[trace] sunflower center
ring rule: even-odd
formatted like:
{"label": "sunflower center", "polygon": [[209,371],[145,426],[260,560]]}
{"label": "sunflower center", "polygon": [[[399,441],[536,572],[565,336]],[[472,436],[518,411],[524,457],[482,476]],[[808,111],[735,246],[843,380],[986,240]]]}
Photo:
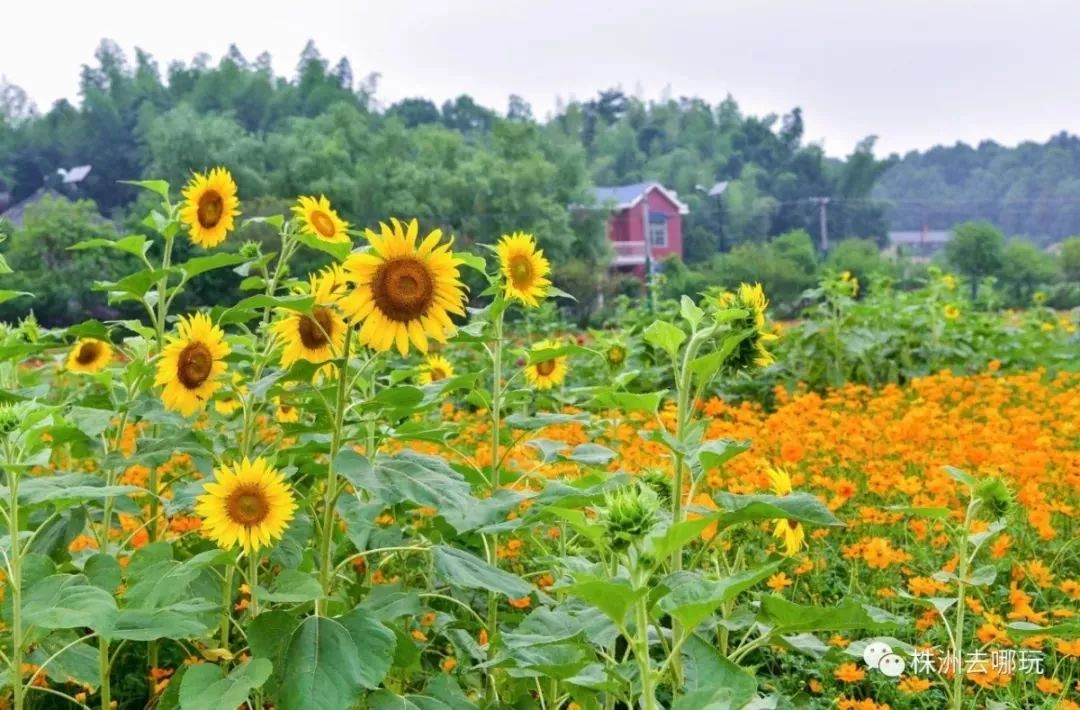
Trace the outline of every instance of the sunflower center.
{"label": "sunflower center", "polygon": [[330,338],[333,334],[333,318],[328,308],[318,306],[313,309],[312,316],[301,316],[298,330],[300,339],[304,347],[310,350],[319,349],[328,344]]}
{"label": "sunflower center", "polygon": [[516,255],[510,259],[509,270],[511,280],[516,287],[524,287],[529,286],[533,282],[534,272],[533,266],[531,261],[527,255]]}
{"label": "sunflower center", "polygon": [[788,519],[787,523],[789,527],[792,531],[797,531],[800,523],[796,520]]}
{"label": "sunflower center", "polygon": [[333,220],[325,213],[321,211],[313,211],[309,217],[310,224],[323,238],[333,238],[336,234],[336,229]]}
{"label": "sunflower center", "polygon": [[446,378],[448,374],[445,370],[440,367],[432,367],[429,373],[432,381],[439,381]]}
{"label": "sunflower center", "polygon": [[197,218],[199,223],[203,228],[210,229],[216,226],[222,218],[224,203],[220,194],[215,191],[206,191],[199,198],[197,208]]}
{"label": "sunflower center", "polygon": [[551,375],[554,371],[556,366],[556,362],[554,358],[537,363],[535,367],[538,374],[545,377]]}
{"label": "sunflower center", "polygon": [[386,317],[395,322],[408,322],[426,314],[434,299],[435,294],[434,281],[431,273],[423,262],[413,257],[403,257],[383,263],[375,273],[372,284],[372,292],[375,303]]}
{"label": "sunflower center", "polygon": [[101,352],[101,348],[99,344],[91,342],[82,344],[76,356],[76,361],[81,365],[87,365],[96,361]]}
{"label": "sunflower center", "polygon": [[202,343],[196,342],[188,345],[182,350],[178,358],[177,371],[177,379],[188,389],[196,389],[208,379],[212,371],[213,363],[213,357],[208,347]]}
{"label": "sunflower center", "polygon": [[269,502],[261,488],[254,486],[240,487],[227,497],[226,504],[229,517],[232,522],[246,526],[254,526],[259,524],[267,518],[270,509]]}
{"label": "sunflower center", "polygon": [[614,345],[608,352],[608,358],[610,362],[618,364],[623,361],[625,354],[622,348]]}

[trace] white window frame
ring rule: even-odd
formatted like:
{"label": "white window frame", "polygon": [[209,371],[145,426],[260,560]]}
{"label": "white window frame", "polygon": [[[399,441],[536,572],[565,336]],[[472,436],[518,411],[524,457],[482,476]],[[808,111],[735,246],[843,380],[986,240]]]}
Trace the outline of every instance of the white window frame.
{"label": "white window frame", "polygon": [[[669,244],[669,236],[668,219],[654,221],[650,220],[648,224],[649,232],[647,236],[649,243],[652,247],[666,248]],[[658,230],[662,230],[662,241],[656,241],[655,236],[661,232]],[[654,233],[654,228],[658,231]]]}

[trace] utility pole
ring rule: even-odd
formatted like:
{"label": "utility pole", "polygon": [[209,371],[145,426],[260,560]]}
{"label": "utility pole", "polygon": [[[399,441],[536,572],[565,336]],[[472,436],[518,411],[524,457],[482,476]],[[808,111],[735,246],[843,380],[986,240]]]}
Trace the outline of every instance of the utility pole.
{"label": "utility pole", "polygon": [[829,247],[828,236],[827,213],[827,206],[832,199],[828,197],[816,197],[811,199],[815,201],[819,208],[820,247],[823,253],[828,252]]}

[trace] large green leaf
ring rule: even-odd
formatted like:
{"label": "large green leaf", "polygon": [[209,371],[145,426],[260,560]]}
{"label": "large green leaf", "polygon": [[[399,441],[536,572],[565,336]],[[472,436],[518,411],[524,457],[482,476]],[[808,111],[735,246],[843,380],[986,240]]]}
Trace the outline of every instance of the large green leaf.
{"label": "large green leaf", "polygon": [[611,619],[617,626],[622,627],[631,608],[649,592],[648,587],[633,588],[628,581],[620,579],[609,579],[586,574],[580,574],[574,576],[575,582],[563,590],[593,605]]}
{"label": "large green leaf", "polygon": [[438,545],[433,548],[436,571],[454,586],[471,589],[481,589],[500,593],[512,598],[519,598],[527,596],[533,592],[532,586],[517,576],[493,566],[472,554],[456,548],[444,545]]}
{"label": "large green leaf", "polygon": [[179,698],[181,710],[233,710],[246,703],[252,691],[262,686],[270,676],[273,670],[271,661],[260,658],[254,658],[235,668],[226,677],[220,667],[214,664],[204,663],[189,668],[182,678]]}
{"label": "large green leaf", "polygon": [[110,593],[88,583],[86,577],[79,575],[52,575],[34,583],[24,598],[22,608],[22,618],[25,625],[53,629],[88,627],[97,630],[110,629],[118,612],[115,600]]}
{"label": "large green leaf", "polygon": [[140,234],[134,234],[115,240],[100,238],[81,241],[69,247],[68,250],[78,250],[106,248],[124,252],[141,258],[148,251],[150,244],[145,236]]}
{"label": "large green leaf", "polygon": [[347,614],[336,619],[345,627],[355,642],[361,663],[360,667],[361,683],[365,688],[374,689],[378,687],[389,670],[394,660],[394,653],[397,640],[393,631],[387,627],[368,610],[362,607],[357,607]]}
{"label": "large green leaf", "polygon": [[322,596],[323,591],[321,586],[317,580],[309,574],[296,570],[287,569],[280,572],[274,580],[268,592],[260,587],[257,591],[257,598],[260,602],[287,603],[302,603],[316,600]]}
{"label": "large green leaf", "polygon": [[120,609],[109,628],[103,631],[104,636],[115,640],[148,641],[164,638],[188,638],[201,636],[210,629],[213,621],[213,613],[219,608],[210,602],[204,600],[173,604],[167,607],[150,609],[130,608]]}
{"label": "large green leaf", "polygon": [[334,619],[312,616],[304,620],[291,636],[285,654],[280,702],[281,710],[347,710],[353,707],[364,687],[365,679],[361,666],[362,661],[356,642],[346,627]]}
{"label": "large green leaf", "polygon": [[720,529],[739,523],[781,519],[794,520],[803,523],[822,526],[841,526],[845,525],[815,496],[807,493],[795,493],[784,496],[761,494],[741,495],[723,492],[715,494],[714,499],[722,511],[717,518]]}
{"label": "large green leaf", "polygon": [[237,253],[218,252],[212,255],[195,257],[173,267],[183,273],[187,279],[191,279],[205,272],[239,264],[247,261],[247,257]]}
{"label": "large green leaf", "polygon": [[435,508],[444,519],[460,533],[472,527],[470,509],[480,503],[471,493],[469,485],[461,474],[452,469],[442,458],[423,455],[407,450],[393,456],[380,456],[373,467],[367,458],[350,449],[344,449],[336,456],[335,467],[350,483],[371,493],[387,504],[410,502],[420,506]]}
{"label": "large green leaf", "polygon": [[[62,474],[54,476],[46,476],[26,478],[19,484],[19,500],[22,505],[32,506],[47,502],[72,501],[81,502],[102,500],[109,497],[128,495],[134,493],[148,493],[143,489],[135,486],[121,485],[107,486],[103,478],[89,474]],[[0,495],[7,497],[7,486],[0,486]]]}
{"label": "large green leaf", "polygon": [[646,342],[659,348],[673,358],[675,357],[681,344],[687,337],[683,330],[663,320],[657,320],[648,326],[643,333],[643,337]]}
{"label": "large green leaf", "polygon": [[717,580],[706,579],[695,573],[683,573],[667,578],[664,585],[672,590],[659,601],[660,607],[678,620],[689,631],[695,628],[721,605],[732,600],[741,593],[751,588],[775,572],[783,561],[779,560]]}
{"label": "large green leaf", "polygon": [[686,682],[685,693],[672,705],[672,710],[738,710],[754,699],[757,692],[757,682],[753,674],[739,667],[722,655],[709,643],[695,635],[690,637],[682,647]]}
{"label": "large green leaf", "polygon": [[762,597],[758,621],[772,627],[774,633],[861,630],[879,631],[891,629],[905,624],[906,620],[883,610],[857,602],[853,599],[847,599],[837,607],[823,607],[796,604],[776,595]]}

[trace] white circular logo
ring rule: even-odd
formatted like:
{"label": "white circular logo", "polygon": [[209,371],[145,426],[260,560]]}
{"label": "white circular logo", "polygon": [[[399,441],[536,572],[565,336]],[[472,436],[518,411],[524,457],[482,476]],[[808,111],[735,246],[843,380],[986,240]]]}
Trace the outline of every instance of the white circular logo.
{"label": "white circular logo", "polygon": [[906,667],[906,662],[902,657],[894,653],[888,653],[879,660],[878,669],[886,676],[893,678],[897,678],[901,676]]}
{"label": "white circular logo", "polygon": [[863,658],[868,667],[874,669],[878,669],[880,663],[883,658],[889,655],[893,655],[891,647],[887,644],[879,641],[868,644],[864,650],[863,654]]}

